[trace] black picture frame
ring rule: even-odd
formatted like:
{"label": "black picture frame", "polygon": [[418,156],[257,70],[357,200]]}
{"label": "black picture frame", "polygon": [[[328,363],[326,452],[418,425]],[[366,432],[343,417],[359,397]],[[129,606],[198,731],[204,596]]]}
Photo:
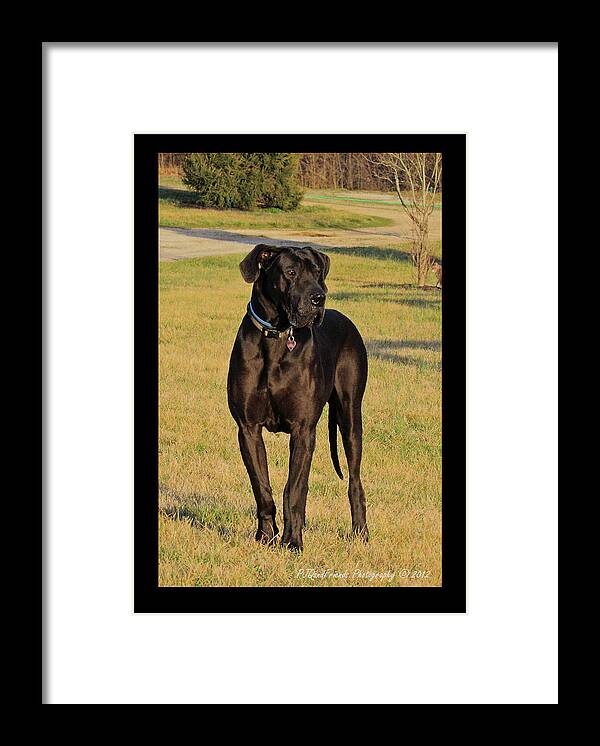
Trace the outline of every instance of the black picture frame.
{"label": "black picture frame", "polygon": [[[466,135],[460,134],[386,135],[134,135],[134,186],[135,266],[134,311],[135,315],[134,470],[134,612],[335,612],[448,612],[466,612],[466,284]],[[442,303],[442,587],[158,587],[158,152],[215,152],[442,152],[444,168],[442,231],[444,246],[444,276]]]}

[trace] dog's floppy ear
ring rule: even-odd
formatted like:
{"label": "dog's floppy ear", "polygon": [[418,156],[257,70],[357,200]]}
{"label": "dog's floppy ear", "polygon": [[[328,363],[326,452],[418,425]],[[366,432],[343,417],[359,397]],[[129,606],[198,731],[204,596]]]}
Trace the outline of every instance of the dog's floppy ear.
{"label": "dog's floppy ear", "polygon": [[323,263],[323,277],[326,278],[329,272],[330,266],[330,258],[327,254],[317,251],[316,253],[320,259]]}
{"label": "dog's floppy ear", "polygon": [[317,260],[321,268],[323,279],[324,281],[327,276],[329,272],[330,264],[330,259],[328,255],[322,252],[315,249],[310,248],[310,250]]}
{"label": "dog's floppy ear", "polygon": [[245,281],[249,283],[253,283],[258,278],[261,265],[265,266],[281,249],[281,247],[270,246],[263,244],[259,244],[251,251],[239,265],[242,276]]}

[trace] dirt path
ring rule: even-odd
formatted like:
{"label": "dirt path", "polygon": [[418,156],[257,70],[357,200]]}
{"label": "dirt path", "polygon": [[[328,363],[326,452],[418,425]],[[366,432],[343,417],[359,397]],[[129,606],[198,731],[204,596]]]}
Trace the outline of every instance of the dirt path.
{"label": "dirt path", "polygon": [[[210,229],[192,229],[161,227],[159,231],[159,256],[161,261],[170,261],[195,257],[237,253],[242,253],[258,243],[277,244],[284,242],[289,245],[310,246],[325,249],[334,246],[365,246],[390,247],[407,242],[410,238],[410,220],[401,210],[390,206],[362,205],[323,200],[319,200],[319,204],[326,204],[329,208],[369,215],[381,216],[393,220],[393,224],[378,228],[339,229],[307,231],[268,230],[258,232],[254,230],[244,230],[230,231]],[[441,235],[441,211],[434,211],[431,222],[431,239],[438,240]],[[308,197],[307,202],[313,203]]]}

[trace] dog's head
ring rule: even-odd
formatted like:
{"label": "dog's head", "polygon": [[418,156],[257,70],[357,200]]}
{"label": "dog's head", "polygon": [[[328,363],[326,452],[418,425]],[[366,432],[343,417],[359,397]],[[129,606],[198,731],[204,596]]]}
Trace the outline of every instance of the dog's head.
{"label": "dog's head", "polygon": [[239,265],[244,281],[257,284],[261,292],[279,308],[284,311],[291,325],[297,328],[320,324],[323,319],[327,288],[325,281],[330,265],[329,257],[321,252],[309,247],[296,248],[288,247],[276,247],[260,244],[255,247]]}

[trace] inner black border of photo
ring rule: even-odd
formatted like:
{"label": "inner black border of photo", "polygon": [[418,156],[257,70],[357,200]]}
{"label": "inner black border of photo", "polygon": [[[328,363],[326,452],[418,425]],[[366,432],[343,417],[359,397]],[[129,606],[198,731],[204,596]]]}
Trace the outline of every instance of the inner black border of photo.
{"label": "inner black border of photo", "polygon": [[[466,178],[466,134],[384,135],[175,135],[135,134],[134,139],[134,315],[135,350],[134,371],[134,479],[134,612],[145,612],[324,612],[328,613],[443,612],[466,612]],[[442,295],[442,587],[158,587],[158,239],[158,152],[391,152],[395,150],[406,152],[442,152],[444,170],[442,224],[444,279]]]}

